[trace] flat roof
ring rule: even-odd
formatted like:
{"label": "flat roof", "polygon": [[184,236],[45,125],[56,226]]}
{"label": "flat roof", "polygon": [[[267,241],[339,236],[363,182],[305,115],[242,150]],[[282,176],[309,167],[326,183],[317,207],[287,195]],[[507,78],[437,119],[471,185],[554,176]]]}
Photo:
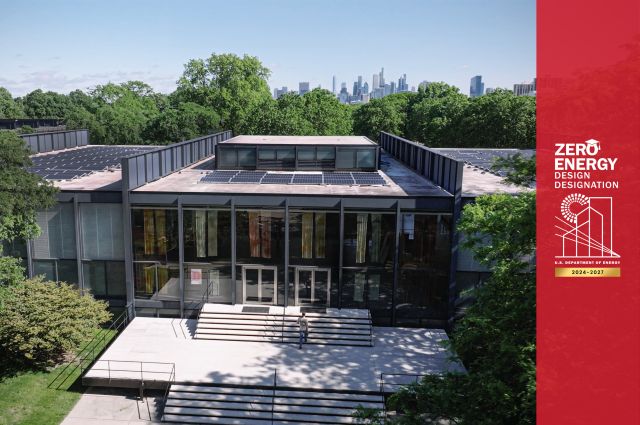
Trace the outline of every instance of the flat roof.
{"label": "flat roof", "polygon": [[211,184],[199,182],[207,174],[208,170],[202,170],[201,164],[211,160],[207,158],[184,169],[137,188],[132,192],[182,193],[260,194],[316,196],[345,196],[420,197],[452,197],[450,193],[409,169],[386,153],[382,153],[381,160],[381,169],[377,172],[385,181],[387,185],[356,185],[282,184],[238,183],[223,183]]}
{"label": "flat roof", "polygon": [[219,145],[236,144],[259,145],[325,145],[329,146],[338,145],[356,145],[369,146],[378,144],[363,136],[291,136],[269,135],[240,135],[219,143]]}

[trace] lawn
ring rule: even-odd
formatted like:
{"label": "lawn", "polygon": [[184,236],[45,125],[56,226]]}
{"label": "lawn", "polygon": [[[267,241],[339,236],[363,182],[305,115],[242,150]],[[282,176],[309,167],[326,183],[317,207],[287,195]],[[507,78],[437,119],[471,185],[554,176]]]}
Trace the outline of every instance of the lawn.
{"label": "lawn", "polygon": [[[14,376],[0,379],[0,425],[56,425],[60,423],[75,404],[85,389],[76,381],[80,374],[80,370],[70,373],[73,368],[69,368],[61,377],[56,380],[55,385],[49,388],[50,384],[66,365],[62,365],[50,371],[30,371],[20,372]],[[84,346],[80,352],[89,352],[93,347],[98,353],[115,334],[114,331],[102,330],[101,336],[98,341]]]}

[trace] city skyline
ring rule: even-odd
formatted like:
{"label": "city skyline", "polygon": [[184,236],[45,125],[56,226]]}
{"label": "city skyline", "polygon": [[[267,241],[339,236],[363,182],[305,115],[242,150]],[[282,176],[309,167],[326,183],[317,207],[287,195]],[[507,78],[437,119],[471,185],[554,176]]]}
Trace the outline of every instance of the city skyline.
{"label": "city skyline", "polygon": [[[336,90],[341,82],[351,82],[360,75],[371,84],[371,76],[384,65],[386,74],[394,80],[406,73],[411,85],[417,86],[421,80],[443,81],[467,92],[469,77],[479,74],[485,75],[487,87],[506,87],[535,75],[535,2],[531,0],[496,0],[483,2],[480,8],[474,0],[462,0],[453,4],[449,2],[407,0],[401,8],[392,8],[382,1],[372,0],[365,9],[359,2],[346,2],[332,5],[315,1],[305,2],[283,1],[276,7],[271,3],[252,0],[241,0],[232,4],[194,0],[185,3],[159,2],[149,0],[100,2],[27,0],[21,1],[10,0],[4,3],[0,21],[0,47],[6,53],[0,65],[0,83],[16,97],[38,88],[66,93],[75,89],[84,89],[111,81],[143,80],[161,93],[173,91],[186,63],[191,59],[208,57],[213,52],[257,56],[271,72],[268,82],[271,89],[284,86],[294,89],[301,81],[332,90],[332,76],[337,75]],[[355,25],[338,25],[343,16],[363,16]],[[13,34],[20,34],[19,49],[15,44]],[[54,17],[57,25],[42,26]]]}

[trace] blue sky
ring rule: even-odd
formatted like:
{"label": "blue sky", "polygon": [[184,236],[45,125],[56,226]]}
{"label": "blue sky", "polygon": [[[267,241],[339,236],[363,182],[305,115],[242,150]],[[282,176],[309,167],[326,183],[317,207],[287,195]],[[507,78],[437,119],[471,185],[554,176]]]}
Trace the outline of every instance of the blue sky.
{"label": "blue sky", "polygon": [[3,0],[0,16],[0,84],[17,96],[38,88],[66,93],[76,88],[83,89],[110,81],[143,80],[161,92],[171,92],[188,59],[208,57],[212,52],[256,55],[272,72],[269,82],[271,88],[283,86],[296,89],[299,81],[310,81],[311,85],[331,89],[333,74],[350,89],[359,74],[371,85],[372,74],[384,67],[386,80],[396,80],[406,72],[409,85],[417,85],[421,80],[442,81],[455,85],[468,94],[470,77],[482,74],[486,87],[511,87],[514,83],[531,80],[535,75],[535,0],[443,0],[367,1],[239,0],[229,1],[195,0],[171,1],[153,0],[38,0]]}

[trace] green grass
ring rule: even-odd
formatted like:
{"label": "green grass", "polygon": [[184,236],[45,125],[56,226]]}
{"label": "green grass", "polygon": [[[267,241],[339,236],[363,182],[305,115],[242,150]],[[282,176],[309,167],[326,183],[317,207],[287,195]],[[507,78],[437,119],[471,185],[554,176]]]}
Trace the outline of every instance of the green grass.
{"label": "green grass", "polygon": [[[80,373],[79,369],[71,374],[72,367],[68,368],[62,377],[56,380],[56,386],[49,388],[50,384],[66,365],[62,365],[50,371],[24,371],[0,380],[0,425],[50,425],[59,424],[76,403],[84,390],[78,380]],[[106,335],[105,340],[94,342],[90,347],[87,343],[82,349],[95,347],[96,353],[104,347],[108,341],[115,336],[115,331],[103,332],[101,335]]]}
{"label": "green grass", "polygon": [[59,424],[81,396],[81,391],[71,389],[65,390],[47,389],[50,380],[62,366],[50,372],[24,372],[14,377],[8,378],[0,382],[0,424],[40,425]]}

